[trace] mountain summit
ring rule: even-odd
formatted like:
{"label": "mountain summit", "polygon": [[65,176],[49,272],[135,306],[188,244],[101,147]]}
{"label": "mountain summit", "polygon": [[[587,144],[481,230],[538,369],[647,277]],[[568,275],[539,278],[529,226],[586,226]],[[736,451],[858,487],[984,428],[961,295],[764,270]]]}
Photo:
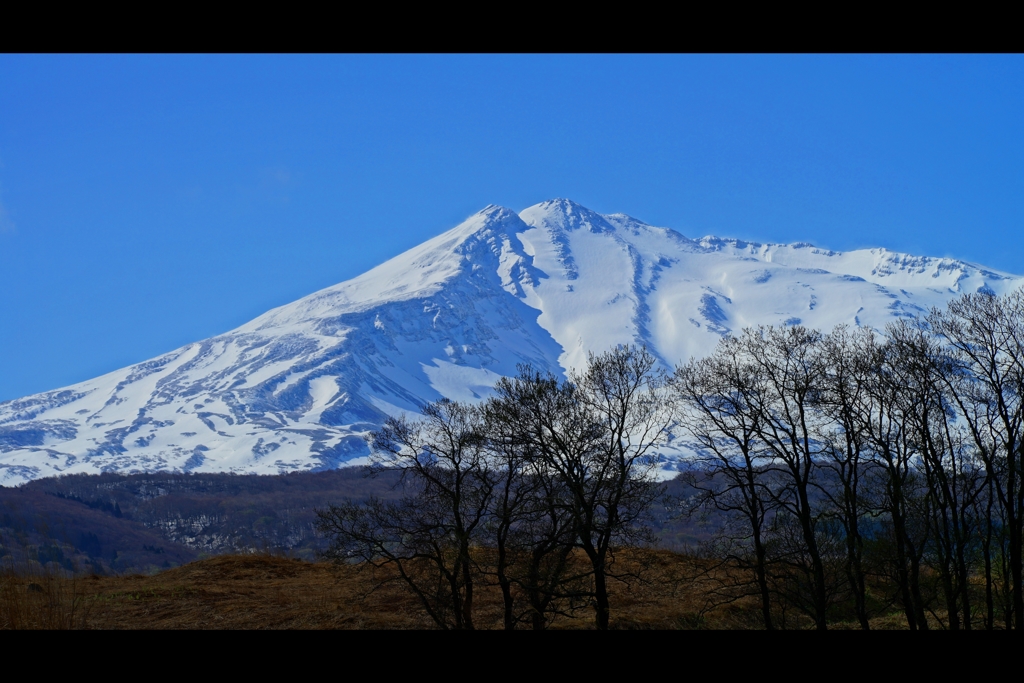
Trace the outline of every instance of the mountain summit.
{"label": "mountain summit", "polygon": [[512,374],[523,361],[558,373],[586,362],[587,355],[626,342],[646,344],[667,365],[709,353],[722,336],[755,324],[801,324],[826,330],[839,323],[880,328],[893,318],[916,315],[963,292],[1005,292],[1024,284],[1024,279],[957,260],[910,256],[878,249],[836,253],[805,244],[777,245],[707,237],[694,240],[621,214],[601,215],[571,201],[557,198],[519,212],[491,205],[454,228],[357,277],[268,312],[237,329],[80,384],[0,404],[0,484],[15,485],[39,477],[75,472],[218,471],[273,474],[364,463],[369,451],[362,437],[392,414],[417,412],[424,402],[442,397],[470,401],[486,396],[498,376]]}

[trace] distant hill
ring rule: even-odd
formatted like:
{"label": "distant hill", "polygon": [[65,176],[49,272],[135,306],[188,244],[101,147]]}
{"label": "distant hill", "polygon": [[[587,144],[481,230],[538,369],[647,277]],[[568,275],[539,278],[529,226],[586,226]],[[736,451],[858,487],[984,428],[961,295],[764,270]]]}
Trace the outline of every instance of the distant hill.
{"label": "distant hill", "polygon": [[[147,572],[179,565],[210,554],[272,552],[314,561],[324,542],[314,531],[315,509],[346,500],[363,500],[372,495],[384,498],[400,495],[398,475],[390,471],[368,478],[366,468],[357,467],[314,473],[295,473],[276,476],[178,473],[78,475],[36,480],[19,487],[0,487],[0,563],[54,562],[68,570],[101,574]],[[702,537],[705,533],[697,523],[673,518],[677,510],[655,505],[653,523],[664,548],[680,549]],[[666,482],[666,492],[678,495],[685,491],[679,482]]]}
{"label": "distant hill", "polygon": [[56,561],[65,568],[100,573],[145,572],[182,564],[201,556],[233,552],[285,552],[312,560],[320,543],[313,530],[316,507],[343,500],[390,495],[397,478],[388,474],[368,479],[362,467],[334,471],[277,476],[242,476],[226,474],[187,475],[164,473],[141,475],[76,475],[38,480],[16,488],[0,488],[0,561]]}

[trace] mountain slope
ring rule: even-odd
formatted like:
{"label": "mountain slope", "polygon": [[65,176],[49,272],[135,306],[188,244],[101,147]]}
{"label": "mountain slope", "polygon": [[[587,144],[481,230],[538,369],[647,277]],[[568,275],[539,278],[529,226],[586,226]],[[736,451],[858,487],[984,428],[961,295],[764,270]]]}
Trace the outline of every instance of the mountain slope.
{"label": "mountain slope", "polygon": [[64,389],[0,403],[0,484],[11,485],[64,472],[223,471],[275,473],[361,463],[368,452],[362,436],[392,414],[415,411],[423,402],[444,396],[470,401],[484,396],[499,375],[515,373],[516,364],[526,362],[558,372],[585,362],[586,355],[625,342],[645,342],[668,365],[709,352],[723,335],[753,324],[800,324],[827,329],[838,323],[879,327],[895,317],[918,314],[964,291],[1008,291],[1024,280],[956,260],[908,256],[877,249],[838,253],[803,245],[758,244],[710,237],[693,240],[669,229],[650,226],[622,214],[600,215],[568,200],[553,200],[516,212],[492,205],[451,230],[351,280],[270,311],[236,330]]}

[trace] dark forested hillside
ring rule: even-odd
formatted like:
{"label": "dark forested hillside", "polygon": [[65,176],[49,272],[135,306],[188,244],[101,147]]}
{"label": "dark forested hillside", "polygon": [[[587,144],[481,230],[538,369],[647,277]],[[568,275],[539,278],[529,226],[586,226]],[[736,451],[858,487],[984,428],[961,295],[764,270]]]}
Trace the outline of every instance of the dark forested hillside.
{"label": "dark forested hillside", "polygon": [[[98,573],[146,572],[182,564],[205,555],[260,551],[281,552],[312,560],[324,541],[314,533],[315,509],[332,503],[393,495],[397,474],[384,472],[370,478],[362,467],[341,470],[273,476],[216,474],[79,475],[38,480],[17,488],[0,488],[0,557],[10,560],[54,561],[65,568]],[[674,519],[675,509],[660,505],[654,511],[656,531],[666,547],[679,549],[701,537],[698,525]],[[669,481],[665,490],[678,493],[683,485]]]}
{"label": "dark forested hillside", "polygon": [[0,555],[6,559],[54,561],[65,567],[101,573],[143,571],[176,566],[206,554],[231,552],[282,551],[312,560],[320,542],[313,530],[315,508],[350,498],[359,500],[371,495],[387,497],[397,477],[384,473],[369,479],[365,470],[357,468],[316,473],[301,473],[278,476],[211,474],[79,475],[35,481],[18,488],[0,488]]}

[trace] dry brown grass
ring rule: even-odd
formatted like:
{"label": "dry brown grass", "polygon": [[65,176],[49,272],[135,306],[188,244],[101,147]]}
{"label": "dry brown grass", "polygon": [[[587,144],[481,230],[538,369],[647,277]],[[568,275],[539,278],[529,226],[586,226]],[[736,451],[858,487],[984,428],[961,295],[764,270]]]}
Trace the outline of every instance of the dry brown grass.
{"label": "dry brown grass", "polygon": [[15,629],[36,629],[59,630],[82,628],[87,624],[87,601],[83,591],[83,579],[67,575],[59,570],[38,569],[26,571],[7,566],[0,569],[0,630]]}
{"label": "dry brown grass", "polygon": [[87,628],[110,629],[416,629],[430,626],[403,592],[389,586],[370,594],[368,576],[354,568],[262,555],[222,556],[196,562],[151,576],[93,577],[86,579],[90,608]]}
{"label": "dry brown grass", "polygon": [[[183,629],[430,629],[434,626],[413,597],[395,582],[374,588],[381,576],[355,565],[333,565],[265,555],[225,556],[203,560],[148,576],[70,578],[59,574],[24,576],[8,571],[0,577],[0,628]],[[645,563],[645,581],[612,582],[612,629],[741,629],[758,627],[758,607],[754,599],[743,599],[708,610],[706,586],[691,580],[696,568],[689,557],[666,551],[655,551],[640,557],[619,558],[619,570]],[[501,628],[502,601],[496,586],[481,586],[476,594],[474,619],[478,628]],[[574,618],[558,617],[550,625],[557,629],[592,629],[593,613],[585,608]],[[879,619],[878,627],[900,628],[898,620]]]}

